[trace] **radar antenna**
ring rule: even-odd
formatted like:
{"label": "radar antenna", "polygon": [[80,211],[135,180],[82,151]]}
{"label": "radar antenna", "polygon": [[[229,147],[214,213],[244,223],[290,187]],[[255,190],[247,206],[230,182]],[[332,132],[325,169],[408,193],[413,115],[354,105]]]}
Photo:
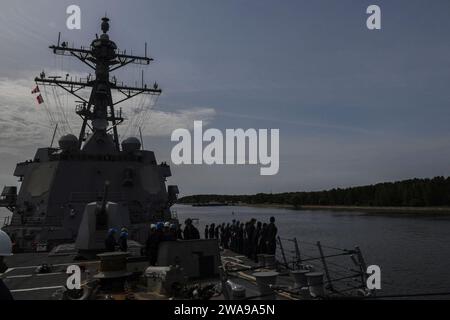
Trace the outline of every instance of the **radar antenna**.
{"label": "radar antenna", "polygon": [[[117,151],[120,151],[117,126],[124,122],[121,110],[116,114],[115,107],[120,104],[141,94],[159,96],[162,92],[158,85],[149,86],[142,81],[141,86],[131,86],[119,84],[115,76],[110,81],[110,73],[130,64],[149,65],[154,59],[147,57],[147,44],[145,44],[145,56],[128,55],[125,51],[120,52],[114,42],[109,39],[108,31],[110,27],[109,23],[110,19],[104,16],[101,25],[102,34],[91,42],[90,49],[69,47],[66,41],[61,43],[59,34],[57,44],[49,47],[55,55],[70,56],[75,57],[95,71],[95,77],[90,76],[85,79],[74,81],[57,77],[47,77],[43,71],[40,76],[35,78],[37,84],[60,87],[75,97],[81,104],[77,105],[76,112],[83,120],[79,136],[79,146],[80,150],[86,135],[86,127],[90,128],[94,134],[104,134],[113,130],[113,142]],[[86,88],[91,88],[90,99],[85,99],[78,92]],[[117,101],[113,101],[112,90],[118,91],[121,95]]]}

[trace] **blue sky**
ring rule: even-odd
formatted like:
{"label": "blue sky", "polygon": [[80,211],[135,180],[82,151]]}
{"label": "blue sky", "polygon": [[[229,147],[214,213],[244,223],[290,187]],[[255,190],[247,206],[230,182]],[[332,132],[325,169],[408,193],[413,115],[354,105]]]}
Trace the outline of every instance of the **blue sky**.
{"label": "blue sky", "polygon": [[[47,46],[56,41],[58,31],[62,31],[64,40],[74,41],[76,45],[88,45],[99,28],[99,19],[106,11],[111,20],[111,36],[121,48],[142,54],[145,41],[149,42],[149,52],[157,61],[144,73],[148,82],[158,81],[164,90],[155,111],[153,126],[158,129],[146,133],[146,147],[155,150],[159,161],[170,161],[170,130],[157,127],[162,119],[170,123],[191,126],[193,120],[206,120],[210,128],[279,128],[281,138],[280,173],[272,177],[261,177],[257,166],[210,167],[172,166],[173,176],[169,182],[179,185],[183,194],[206,193],[246,193],[315,190],[438,175],[448,175],[450,155],[450,89],[450,25],[448,1],[365,1],[361,0],[269,1],[242,0],[136,1],[2,1],[0,15],[0,96],[8,113],[2,124],[7,126],[16,121],[14,126],[0,134],[0,178],[10,184],[15,162],[31,158],[39,141],[18,143],[15,136],[19,130],[26,141],[26,130],[39,130],[41,111],[30,102],[31,108],[26,113],[17,111],[27,103],[19,97],[29,95],[28,88],[33,86],[32,80],[38,70],[58,68],[61,62],[51,54]],[[82,28],[79,32],[65,29],[65,8],[71,4],[78,4],[82,11]],[[371,4],[378,4],[382,11],[382,31],[370,31],[365,27],[366,9]],[[67,58],[64,67],[74,73],[89,72],[81,65]],[[130,72],[118,74],[124,81],[139,77],[140,69],[132,68]],[[12,94],[7,85],[8,81],[17,81],[16,91]],[[46,138],[47,128],[43,127],[41,138]]]}

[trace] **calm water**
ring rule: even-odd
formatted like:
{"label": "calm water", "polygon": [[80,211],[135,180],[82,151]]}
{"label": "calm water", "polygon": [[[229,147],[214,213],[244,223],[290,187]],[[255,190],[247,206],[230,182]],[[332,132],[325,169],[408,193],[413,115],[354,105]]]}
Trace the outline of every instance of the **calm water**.
{"label": "calm water", "polygon": [[[402,293],[450,292],[450,216],[431,217],[427,216],[383,215],[356,213],[317,211],[297,211],[284,209],[241,207],[197,207],[178,205],[174,207],[181,222],[188,217],[199,219],[199,229],[202,235],[205,224],[229,222],[233,219],[246,221],[253,217],[264,222],[268,221],[271,216],[275,215],[280,237],[291,238],[295,237],[300,241],[312,243],[320,240],[323,245],[349,249],[353,249],[357,245],[361,248],[368,265],[375,264],[381,266],[382,276],[382,294]],[[307,244],[300,243],[300,249],[304,254],[314,250],[313,256],[317,256],[317,249]],[[5,214],[0,211],[0,218]]]}
{"label": "calm water", "polygon": [[[403,293],[450,292],[450,216],[430,217],[425,216],[383,215],[356,213],[317,211],[298,211],[283,209],[243,207],[194,207],[177,205],[174,209],[178,214],[180,222],[189,217],[199,219],[199,226],[202,236],[205,224],[229,222],[233,219],[246,221],[253,217],[264,222],[268,221],[271,216],[275,216],[280,236],[286,238],[296,237],[299,241],[312,242],[321,241],[322,244],[340,248],[353,249],[356,244],[361,248],[368,265],[375,264],[381,266],[382,278],[382,294]],[[314,248],[305,244],[301,244],[301,251],[306,252]]]}

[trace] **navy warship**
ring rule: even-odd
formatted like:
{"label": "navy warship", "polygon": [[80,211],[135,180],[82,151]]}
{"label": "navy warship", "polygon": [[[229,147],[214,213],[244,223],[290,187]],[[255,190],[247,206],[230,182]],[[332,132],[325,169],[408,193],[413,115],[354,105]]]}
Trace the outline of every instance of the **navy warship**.
{"label": "navy warship", "polygon": [[[162,222],[180,227],[180,223],[171,208],[176,202],[179,191],[176,185],[166,186],[166,179],[171,176],[170,167],[165,163],[158,164],[154,152],[143,150],[142,138],[130,137],[120,142],[118,128],[125,120],[118,105],[139,95],[159,96],[162,92],[157,83],[149,87],[142,82],[141,86],[130,86],[119,83],[110,73],[130,64],[149,65],[153,60],[147,56],[147,48],[144,56],[127,55],[125,51],[121,52],[109,36],[109,18],[103,17],[101,25],[102,34],[94,39],[89,48],[73,48],[59,38],[57,44],[50,47],[54,54],[76,58],[94,70],[96,76],[76,81],[42,73],[34,79],[37,85],[61,88],[79,101],[74,111],[82,120],[80,135],[66,134],[59,139],[59,147],[39,148],[33,159],[17,164],[14,174],[21,183],[19,192],[15,186],[5,186],[0,199],[0,206],[12,211],[12,217],[2,229],[10,236],[13,255],[5,258],[8,269],[0,276],[16,299],[124,300],[187,299],[191,300],[220,299],[238,300],[259,299],[317,299],[354,296],[367,297],[373,293],[366,289],[366,264],[359,248],[326,254],[326,247],[318,243],[320,255],[315,257],[301,255],[297,240],[288,240],[287,244],[278,238],[278,251],[281,256],[260,254],[256,262],[221,245],[217,239],[184,238],[160,242],[155,261],[150,262],[145,250],[145,245],[156,223]],[[127,250],[110,252],[105,247],[105,239],[113,229],[125,229],[128,235]],[[349,273],[332,278],[329,259],[349,257],[350,265],[344,268]],[[81,284],[72,288],[68,279],[78,269]],[[80,93],[84,89],[90,89],[89,99],[85,99]],[[350,284],[343,289],[338,285],[344,281]],[[113,91],[120,93],[117,101],[113,99]],[[294,250],[288,250],[288,244],[295,244]],[[187,229],[192,222],[189,218],[185,223]]]}
{"label": "navy warship", "polygon": [[[141,57],[118,52],[116,44],[108,37],[109,19],[104,17],[101,24],[102,34],[93,40],[89,49],[72,48],[58,38],[58,43],[50,47],[54,54],[75,57],[95,71],[95,77],[77,81],[46,76],[45,72],[35,79],[36,85],[60,87],[80,101],[75,110],[82,120],[82,125],[78,137],[69,133],[59,139],[59,148],[39,148],[32,160],[17,164],[14,174],[22,184],[18,193],[16,187],[4,187],[0,205],[12,211],[12,218],[5,230],[14,240],[16,252],[33,251],[38,247],[50,249],[59,244],[76,241],[86,204],[102,199],[107,184],[107,200],[116,204],[124,226],[128,227],[131,237],[139,241],[145,241],[149,222],[171,220],[170,206],[176,201],[178,190],[176,186],[166,186],[166,179],[171,176],[171,169],[166,163],[158,164],[154,152],[143,150],[141,140],[134,137],[127,138],[120,143],[119,139],[118,128],[125,120],[117,106],[122,103],[141,94],[160,95],[162,91],[155,82],[151,88],[144,84],[138,87],[119,84],[114,76],[111,80],[111,73],[130,64],[149,65],[153,60],[146,55]],[[84,89],[91,89],[90,98],[86,100],[78,93]],[[112,91],[118,91],[122,96],[119,101],[113,101]]]}

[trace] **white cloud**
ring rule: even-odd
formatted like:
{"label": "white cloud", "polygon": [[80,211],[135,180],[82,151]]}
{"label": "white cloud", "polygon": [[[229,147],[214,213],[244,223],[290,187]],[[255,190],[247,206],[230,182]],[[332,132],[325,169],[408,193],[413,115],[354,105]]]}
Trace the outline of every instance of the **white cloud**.
{"label": "white cloud", "polygon": [[[20,149],[49,145],[56,121],[60,125],[57,137],[70,132],[77,135],[82,121],[74,112],[77,99],[72,97],[61,89],[57,89],[56,93],[59,97],[61,108],[57,108],[51,88],[40,87],[45,103],[38,106],[35,96],[30,93],[36,84],[30,79],[16,79],[0,78],[0,147],[2,152],[15,153]],[[214,108],[183,108],[176,111],[168,112],[160,110],[150,109],[146,112],[139,112],[152,106],[150,98],[143,99],[135,98],[122,105],[124,117],[129,118],[118,130],[122,138],[132,135],[137,135],[140,127],[142,127],[144,135],[153,136],[169,136],[174,129],[181,128],[192,129],[194,120],[202,120],[207,123],[216,116]],[[82,95],[86,99],[88,90]],[[65,117],[69,125],[64,124]]]}
{"label": "white cloud", "polygon": [[194,121],[203,120],[207,125],[211,119],[215,117],[216,113],[214,109],[210,108],[195,108],[193,109],[185,109],[175,113],[173,112],[169,112],[155,111],[148,124],[148,132],[151,136],[152,134],[165,135],[170,135],[173,130],[180,128],[184,128],[192,130],[193,128]]}
{"label": "white cloud", "polygon": [[0,144],[2,153],[10,150],[42,143],[46,136],[49,129],[45,121],[45,113],[40,111],[34,98],[31,93],[33,82],[24,79],[14,80],[0,78]]}

